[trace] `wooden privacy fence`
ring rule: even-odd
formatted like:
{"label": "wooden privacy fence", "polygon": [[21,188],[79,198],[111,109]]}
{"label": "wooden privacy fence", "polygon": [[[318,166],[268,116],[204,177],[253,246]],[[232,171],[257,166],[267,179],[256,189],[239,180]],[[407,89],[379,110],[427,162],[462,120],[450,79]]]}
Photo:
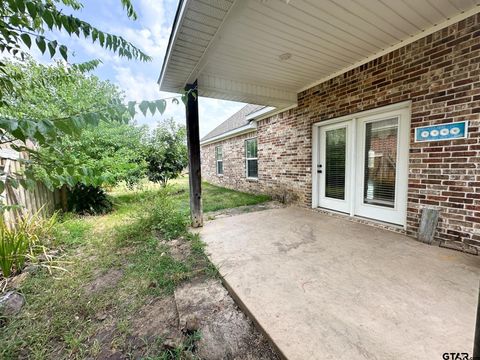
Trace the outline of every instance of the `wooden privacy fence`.
{"label": "wooden privacy fence", "polygon": [[[16,189],[9,185],[6,186],[4,192],[0,195],[2,200],[5,205],[21,205],[18,210],[5,211],[3,215],[4,219],[9,225],[14,226],[19,218],[26,214],[34,214],[38,212],[45,217],[51,216],[57,208],[64,204],[64,192],[59,190],[51,191],[46,186],[38,182],[32,189],[26,189],[20,186]],[[10,148],[0,148],[0,166],[6,174],[21,173],[23,165],[18,159],[26,159],[28,154],[24,152],[20,153]]]}

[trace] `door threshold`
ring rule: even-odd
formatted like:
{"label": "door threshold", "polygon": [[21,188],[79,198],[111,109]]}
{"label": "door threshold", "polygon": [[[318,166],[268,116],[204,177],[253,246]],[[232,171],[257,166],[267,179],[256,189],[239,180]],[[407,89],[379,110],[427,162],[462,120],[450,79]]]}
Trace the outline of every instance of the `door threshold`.
{"label": "door threshold", "polygon": [[318,208],[313,208],[313,210],[323,213],[327,215],[336,217],[348,220],[353,222],[367,225],[392,231],[397,233],[406,234],[405,226],[395,224],[381,221],[369,218],[358,216],[351,216],[350,214],[329,209],[320,207],[316,207]]}

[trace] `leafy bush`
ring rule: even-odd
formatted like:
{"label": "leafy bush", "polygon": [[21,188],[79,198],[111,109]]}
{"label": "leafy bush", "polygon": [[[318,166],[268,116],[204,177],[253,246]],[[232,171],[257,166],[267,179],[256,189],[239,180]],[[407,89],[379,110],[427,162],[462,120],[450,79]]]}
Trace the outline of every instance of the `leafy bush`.
{"label": "leafy bush", "polygon": [[33,215],[25,215],[18,220],[14,228],[8,226],[2,218],[0,218],[0,268],[4,277],[8,277],[13,273],[20,272],[23,267],[27,258],[34,258],[37,253],[45,253],[46,246],[52,238],[52,230],[57,218],[55,213],[51,218],[47,219],[41,218],[40,211]]}
{"label": "leafy bush", "polygon": [[80,214],[87,215],[95,215],[109,213],[113,208],[113,204],[106,193],[102,188],[89,185],[77,184],[70,191],[68,197],[68,210]]}

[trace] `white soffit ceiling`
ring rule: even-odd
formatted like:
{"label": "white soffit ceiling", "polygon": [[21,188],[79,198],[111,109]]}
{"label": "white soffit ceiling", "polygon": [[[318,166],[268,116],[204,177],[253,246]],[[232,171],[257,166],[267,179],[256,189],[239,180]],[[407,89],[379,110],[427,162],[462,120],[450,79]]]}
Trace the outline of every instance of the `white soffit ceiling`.
{"label": "white soffit ceiling", "polygon": [[200,95],[209,97],[281,107],[295,104],[297,92],[357,66],[367,61],[480,11],[477,0],[185,0],[180,2],[178,15],[159,82],[163,91],[181,92],[185,85],[198,79]]}

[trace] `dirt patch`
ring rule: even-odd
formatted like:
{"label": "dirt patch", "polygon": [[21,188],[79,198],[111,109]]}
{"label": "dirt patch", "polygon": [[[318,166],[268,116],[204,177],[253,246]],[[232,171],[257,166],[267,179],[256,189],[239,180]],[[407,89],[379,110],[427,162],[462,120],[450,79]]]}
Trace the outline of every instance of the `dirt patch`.
{"label": "dirt patch", "polygon": [[108,288],[112,288],[116,286],[122,277],[123,275],[123,271],[118,269],[111,269],[104,273],[95,275],[95,279],[84,287],[85,291],[89,294],[99,292],[104,290]]}
{"label": "dirt patch", "polygon": [[183,339],[183,334],[179,331],[178,316],[175,300],[173,296],[168,296],[163,298],[155,298],[151,301],[143,306],[135,316],[132,322],[131,332],[132,338],[141,338],[149,340],[153,340],[155,338],[160,338],[170,344],[180,345]]}
{"label": "dirt patch", "polygon": [[226,290],[218,279],[211,279],[205,280],[197,279],[184,284],[176,289],[175,297],[179,318],[179,325],[186,331],[193,325],[195,330],[200,331],[201,337],[196,346],[196,355],[202,359],[216,360],[229,359],[279,359],[264,338],[256,329],[251,321],[236,305]]}
{"label": "dirt patch", "polygon": [[[228,359],[251,360],[272,360],[278,358],[265,338],[257,331],[252,322],[237,306],[224,287],[219,279],[211,278],[200,272],[195,276],[180,284],[173,293],[144,298],[144,303],[121,321],[113,308],[109,314],[103,312],[94,319],[101,324],[92,341],[97,344],[99,351],[95,358],[102,359],[118,359],[156,357],[161,353],[181,354],[180,359],[197,359],[220,360]],[[160,251],[165,251],[165,256],[172,256],[178,261],[185,261],[192,256],[191,242],[183,238],[171,241],[160,241]],[[121,270],[111,270],[96,277],[86,288],[86,292],[95,292],[115,286],[123,276]],[[200,268],[205,266],[202,261],[194,264]],[[122,325],[127,330],[121,331]]]}
{"label": "dirt patch", "polygon": [[172,240],[169,241],[165,240],[160,241],[160,245],[165,246],[169,249],[169,254],[176,260],[179,261],[183,261],[187,259],[191,254],[191,247],[190,243],[183,238]]}

